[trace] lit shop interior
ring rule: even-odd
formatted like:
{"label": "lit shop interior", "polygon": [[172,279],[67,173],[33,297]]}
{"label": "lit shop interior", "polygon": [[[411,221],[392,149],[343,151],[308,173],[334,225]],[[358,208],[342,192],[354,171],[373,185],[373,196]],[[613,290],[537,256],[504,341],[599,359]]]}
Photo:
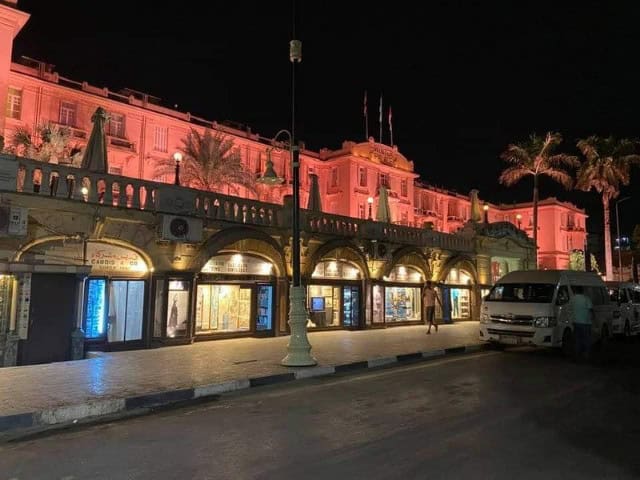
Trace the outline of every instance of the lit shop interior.
{"label": "lit shop interior", "polygon": [[468,320],[472,318],[473,302],[473,278],[467,271],[453,267],[449,272],[441,288],[442,302],[443,309],[437,308],[436,314],[441,316],[445,321],[454,320]]}
{"label": "lit shop interior", "polygon": [[201,271],[196,291],[195,312],[195,335],[200,336],[234,333],[272,333],[274,321],[274,298],[273,265],[264,259],[244,254],[228,254],[214,257],[207,262]]}
{"label": "lit shop interior", "polygon": [[273,265],[264,259],[244,254],[221,254],[211,258],[204,266],[194,282],[193,278],[188,276],[172,276],[156,279],[153,337],[161,340],[182,339],[191,337],[193,332],[196,340],[216,338],[220,336],[269,335],[273,334],[274,314],[274,288]]}
{"label": "lit shop interior", "polygon": [[374,326],[379,326],[410,323],[422,321],[422,301],[421,296],[424,283],[424,275],[418,270],[410,266],[398,265],[383,279],[386,283],[378,283],[373,285],[372,294],[372,321]]}
{"label": "lit shop interior", "polygon": [[357,328],[360,316],[361,300],[361,272],[357,267],[345,261],[332,261],[320,261],[314,270],[311,280],[307,288],[307,296],[309,315],[309,328]]}

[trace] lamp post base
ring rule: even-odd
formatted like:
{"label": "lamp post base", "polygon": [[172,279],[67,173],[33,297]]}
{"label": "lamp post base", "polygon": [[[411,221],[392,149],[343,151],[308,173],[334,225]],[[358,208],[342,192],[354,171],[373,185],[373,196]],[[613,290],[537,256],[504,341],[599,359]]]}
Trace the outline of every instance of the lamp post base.
{"label": "lamp post base", "polygon": [[311,348],[307,335],[307,323],[308,319],[307,310],[305,304],[305,288],[301,286],[291,286],[290,291],[290,297],[289,324],[291,333],[289,342],[287,346],[287,355],[281,362],[282,365],[292,367],[313,366],[317,364],[317,360],[310,354]]}

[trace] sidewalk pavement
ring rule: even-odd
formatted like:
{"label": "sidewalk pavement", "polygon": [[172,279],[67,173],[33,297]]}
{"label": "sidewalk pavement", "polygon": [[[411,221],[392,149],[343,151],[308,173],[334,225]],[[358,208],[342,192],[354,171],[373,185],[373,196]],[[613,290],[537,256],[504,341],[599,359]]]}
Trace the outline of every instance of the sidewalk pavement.
{"label": "sidewalk pavement", "polygon": [[398,327],[379,330],[312,332],[309,337],[318,366],[302,368],[283,367],[278,363],[285,355],[289,337],[232,339],[196,343],[191,345],[101,354],[90,359],[41,365],[0,368],[0,433],[39,428],[91,418],[186,401],[250,387],[323,375],[361,368],[370,368],[405,361],[479,349],[477,322],[462,322],[454,325],[441,325],[438,332],[427,336],[425,326]]}

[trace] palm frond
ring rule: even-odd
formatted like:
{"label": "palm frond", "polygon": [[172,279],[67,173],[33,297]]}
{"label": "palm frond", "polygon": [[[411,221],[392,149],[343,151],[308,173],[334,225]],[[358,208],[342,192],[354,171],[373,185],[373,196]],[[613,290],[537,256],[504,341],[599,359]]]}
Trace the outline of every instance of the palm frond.
{"label": "palm frond", "polygon": [[533,175],[533,171],[528,168],[517,165],[517,166],[508,167],[502,172],[499,178],[499,182],[507,186],[511,186],[518,182],[523,178],[529,175]]}

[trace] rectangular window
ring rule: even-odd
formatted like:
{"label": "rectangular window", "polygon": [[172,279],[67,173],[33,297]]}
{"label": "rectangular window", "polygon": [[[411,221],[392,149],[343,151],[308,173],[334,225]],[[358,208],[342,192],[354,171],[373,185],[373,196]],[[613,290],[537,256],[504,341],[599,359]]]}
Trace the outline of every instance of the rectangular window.
{"label": "rectangular window", "polygon": [[407,197],[408,195],[408,183],[406,179],[403,179],[401,182],[401,196],[403,197]]}
{"label": "rectangular window", "polygon": [[[242,287],[238,285],[227,284],[223,285],[198,285],[197,289],[196,312],[195,318],[196,326],[196,334],[206,334],[245,331],[250,330],[251,301],[251,288]],[[267,317],[270,312],[264,311],[264,328],[270,328],[271,318],[267,321]],[[265,305],[270,300],[263,298]],[[267,291],[268,297],[272,294]]]}
{"label": "rectangular window", "polygon": [[383,186],[388,189],[390,186],[390,179],[388,174],[384,173],[380,173],[378,177],[378,187]]}
{"label": "rectangular window", "polygon": [[365,205],[362,203],[360,203],[358,207],[359,209],[359,215],[358,213],[359,218],[364,219],[365,217]]}
{"label": "rectangular window", "polygon": [[414,287],[385,287],[385,313],[384,317],[386,322],[416,321],[421,319],[421,295],[420,288]]}
{"label": "rectangular window", "polygon": [[168,150],[168,127],[158,126],[154,126],[154,150],[160,152],[166,153]]}
{"label": "rectangular window", "polygon": [[336,168],[332,168],[331,171],[331,187],[337,187],[338,185],[338,169]]}
{"label": "rectangular window", "polygon": [[367,172],[366,168],[362,167],[359,167],[359,186],[362,187],[366,187],[367,185]]}
{"label": "rectangular window", "polygon": [[168,295],[166,330],[166,335],[171,338],[184,336],[187,334],[187,330],[189,315],[190,291],[190,282],[183,280],[170,280],[168,287]]}
{"label": "rectangular window", "polygon": [[8,93],[6,111],[6,115],[8,118],[19,119],[21,118],[22,92],[23,90],[12,87],[8,87]]}
{"label": "rectangular window", "polygon": [[61,101],[60,103],[59,122],[60,124],[72,127],[76,127],[77,104],[72,102],[66,101]]}
{"label": "rectangular window", "polygon": [[340,326],[340,302],[341,288],[328,285],[308,285],[307,290],[308,307],[311,323],[310,328],[315,327],[333,327]]}
{"label": "rectangular window", "polygon": [[121,138],[125,138],[125,117],[123,114],[115,113],[109,113],[109,119],[107,125],[107,135],[114,137]]}

